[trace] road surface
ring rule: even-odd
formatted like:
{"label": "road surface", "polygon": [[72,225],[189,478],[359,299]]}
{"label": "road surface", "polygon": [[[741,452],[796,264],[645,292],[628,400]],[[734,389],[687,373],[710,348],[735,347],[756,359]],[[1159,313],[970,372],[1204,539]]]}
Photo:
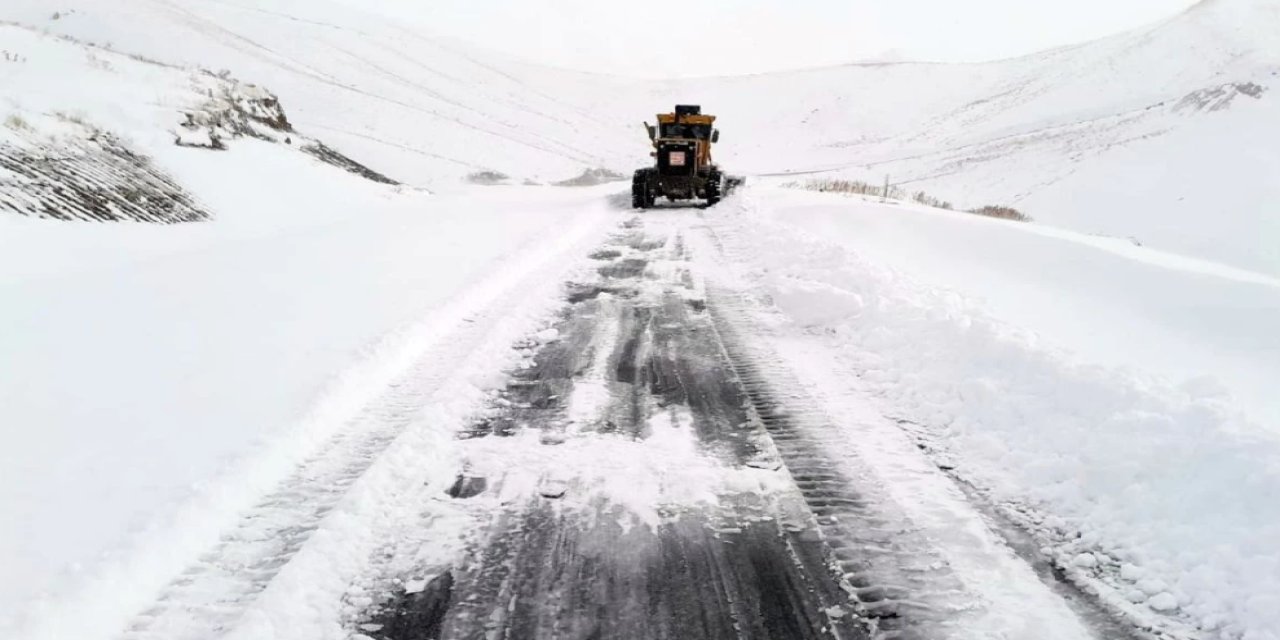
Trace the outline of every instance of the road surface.
{"label": "road surface", "polygon": [[[933,532],[906,516],[892,489],[857,472],[837,441],[848,433],[758,348],[733,293],[710,284],[695,251],[717,252],[717,238],[696,209],[627,215],[603,245],[592,248],[569,283],[552,326],[515,344],[516,355],[496,391],[452,428],[446,416],[422,417],[420,407],[477,389],[467,381],[467,353],[511,346],[491,343],[504,308],[477,314],[442,347],[427,354],[342,434],[250,513],[195,565],[165,588],[155,605],[138,616],[125,635],[130,640],[202,638],[339,637],[379,640],[707,639],[1016,638],[1145,638],[1104,616],[1084,595],[1060,583],[1051,566],[1009,532],[1007,543],[963,543],[960,556]],[[335,598],[341,600],[341,620],[319,620]],[[988,510],[981,518],[999,530],[998,514]],[[444,480],[431,474],[436,467],[453,469]],[[434,430],[443,440],[418,440]]]}

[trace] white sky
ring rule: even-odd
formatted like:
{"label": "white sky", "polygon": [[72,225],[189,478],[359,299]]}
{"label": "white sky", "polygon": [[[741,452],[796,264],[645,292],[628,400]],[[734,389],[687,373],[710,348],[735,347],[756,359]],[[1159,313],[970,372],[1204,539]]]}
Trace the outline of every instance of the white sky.
{"label": "white sky", "polygon": [[1012,56],[1092,39],[1165,18],[1193,5],[1196,0],[1074,0],[1070,2],[1040,2],[1036,0],[642,0],[622,3],[598,0],[344,0],[355,5],[419,21],[430,30],[537,63],[582,70],[647,77],[738,74],[837,64],[870,59],[901,59],[947,61],[978,61]]}

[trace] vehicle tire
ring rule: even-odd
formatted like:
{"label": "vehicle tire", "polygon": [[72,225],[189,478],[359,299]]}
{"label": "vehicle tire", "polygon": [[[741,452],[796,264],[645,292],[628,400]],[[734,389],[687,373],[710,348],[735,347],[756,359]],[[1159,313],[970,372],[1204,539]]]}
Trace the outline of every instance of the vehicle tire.
{"label": "vehicle tire", "polygon": [[636,209],[646,209],[652,207],[655,199],[653,195],[649,178],[650,169],[639,169],[634,174],[632,188],[632,207]]}
{"label": "vehicle tire", "polygon": [[708,206],[713,206],[719,202],[722,198],[723,190],[723,178],[718,168],[713,167],[709,170],[706,180],[705,193]]}

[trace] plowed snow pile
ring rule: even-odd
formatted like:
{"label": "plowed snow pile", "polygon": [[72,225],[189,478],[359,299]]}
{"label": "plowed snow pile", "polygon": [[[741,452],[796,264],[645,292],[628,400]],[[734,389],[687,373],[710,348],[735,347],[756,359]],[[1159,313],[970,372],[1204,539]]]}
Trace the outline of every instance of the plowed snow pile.
{"label": "plowed snow pile", "polygon": [[[730,254],[739,256],[738,276],[774,313],[780,347],[826,396],[872,394],[885,415],[896,418],[938,465],[976,486],[1014,521],[1035,531],[1035,537],[1072,576],[1122,609],[1177,618],[1222,637],[1273,638],[1280,625],[1280,496],[1280,405],[1271,391],[1280,375],[1280,281],[1071,233],[1042,234],[1027,224],[831,195],[759,190],[713,211]],[[858,443],[869,438],[853,420],[849,438]],[[825,354],[806,361],[806,349]]]}

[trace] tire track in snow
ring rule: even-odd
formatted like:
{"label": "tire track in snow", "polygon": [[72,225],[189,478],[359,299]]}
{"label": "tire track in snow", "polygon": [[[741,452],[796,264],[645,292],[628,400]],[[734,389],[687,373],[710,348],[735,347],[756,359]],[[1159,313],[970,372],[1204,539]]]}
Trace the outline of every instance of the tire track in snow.
{"label": "tire track in snow", "polygon": [[582,214],[569,228],[558,227],[546,237],[537,238],[494,275],[478,283],[463,296],[411,330],[406,338],[390,346],[383,365],[397,371],[390,375],[368,370],[364,387],[382,381],[382,390],[356,411],[328,441],[298,465],[297,469],[246,513],[219,541],[161,590],[154,602],[131,621],[121,636],[128,640],[177,640],[220,637],[236,630],[247,612],[324,526],[326,519],[392,447],[421,427],[424,408],[437,402],[457,375],[457,365],[491,348],[495,337],[509,334],[513,328],[535,321],[554,300],[537,292],[551,290],[564,277],[586,243],[591,243],[604,218],[599,211]]}
{"label": "tire track in snow", "polygon": [[[463,454],[470,462],[453,495],[473,514],[471,540],[463,556],[443,565],[421,565],[405,576],[384,578],[385,600],[357,625],[363,635],[384,640],[428,637],[537,639],[571,637],[629,638],[850,639],[866,637],[859,621],[847,614],[848,598],[801,497],[778,471],[758,426],[747,419],[743,390],[732,378],[688,264],[679,232],[662,235],[664,225],[645,223],[644,233],[626,232],[599,252],[601,281],[569,286],[569,309],[552,339],[530,347],[530,356],[495,403],[495,412],[461,433]],[[414,540],[395,554],[407,558],[431,538]],[[414,585],[398,594],[397,584]]]}
{"label": "tire track in snow", "polygon": [[951,571],[945,558],[935,551],[919,529],[888,507],[889,501],[864,480],[849,477],[846,465],[833,460],[830,439],[843,437],[782,367],[770,365],[751,350],[731,318],[748,314],[748,307],[712,286],[708,291],[708,304],[723,346],[735,372],[747,392],[754,418],[764,426],[790,475],[816,517],[820,530],[832,549],[844,579],[848,581],[859,614],[873,623],[874,638],[924,638],[951,637],[965,626],[954,614],[975,610],[983,605]]}
{"label": "tire track in snow", "polygon": [[773,328],[754,292],[737,289],[732,265],[751,265],[751,255],[734,253],[747,245],[735,236],[742,230],[708,216],[702,245],[712,258],[704,267],[711,273],[708,300],[733,362],[751,391],[752,402],[813,509],[819,514],[823,533],[838,550],[841,564],[867,614],[874,617],[882,606],[902,614],[879,625],[889,637],[970,638],[1006,637],[1071,638],[1146,638],[1141,629],[1102,615],[1095,603],[1079,601],[1087,594],[1064,591],[1052,575],[1046,579],[989,516],[947,474],[930,463],[892,420],[877,413],[861,395],[853,372],[842,369],[820,345]]}

